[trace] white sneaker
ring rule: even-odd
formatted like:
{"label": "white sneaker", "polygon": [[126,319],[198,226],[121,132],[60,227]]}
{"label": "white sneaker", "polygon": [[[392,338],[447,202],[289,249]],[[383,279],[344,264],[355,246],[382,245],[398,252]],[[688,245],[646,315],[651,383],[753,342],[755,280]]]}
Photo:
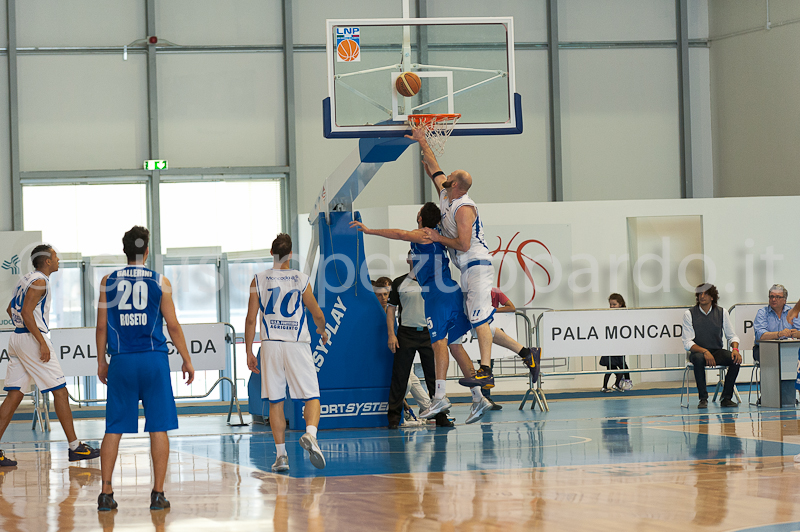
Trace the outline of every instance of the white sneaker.
{"label": "white sneaker", "polygon": [[633,385],[632,381],[629,379],[623,379],[620,384],[622,389],[627,391],[632,389]]}
{"label": "white sneaker", "polygon": [[466,420],[466,423],[469,424],[476,422],[482,418],[486,411],[490,410],[492,407],[492,405],[484,396],[480,401],[474,402],[472,404],[469,415]]}
{"label": "white sneaker", "polygon": [[452,405],[449,401],[445,395],[444,397],[437,399],[435,398],[428,409],[421,411],[419,417],[425,419],[429,419],[433,417],[439,413],[450,409]]}
{"label": "white sneaker", "polygon": [[284,472],[289,470],[288,457],[287,455],[281,455],[277,457],[275,462],[272,466],[272,472]]}
{"label": "white sneaker", "polygon": [[324,469],[326,465],[325,459],[318,445],[316,438],[309,433],[305,433],[299,440],[301,447],[309,452],[309,458],[312,464],[318,469]]}

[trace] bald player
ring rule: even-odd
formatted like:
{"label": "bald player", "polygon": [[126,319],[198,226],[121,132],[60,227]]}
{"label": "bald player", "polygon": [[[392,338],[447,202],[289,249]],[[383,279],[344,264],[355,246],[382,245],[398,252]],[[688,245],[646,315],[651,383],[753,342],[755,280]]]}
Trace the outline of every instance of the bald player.
{"label": "bald player", "polygon": [[496,336],[499,331],[490,327],[495,310],[492,305],[491,294],[494,278],[494,272],[488,247],[485,243],[483,227],[475,202],[469,197],[468,192],[472,185],[472,176],[464,170],[457,170],[445,176],[425,138],[424,127],[412,129],[412,134],[405,137],[419,142],[422,153],[422,161],[439,194],[441,215],[440,231],[428,228],[423,229],[433,242],[439,242],[448,247],[451,259],[461,272],[461,283],[467,315],[478,342],[481,357],[480,368],[474,376],[460,381],[465,386],[477,385],[486,388],[494,387],[494,381],[491,368],[491,346],[494,341],[517,352],[534,377],[538,378],[537,360],[540,355],[540,349],[533,352],[504,335],[500,339]]}

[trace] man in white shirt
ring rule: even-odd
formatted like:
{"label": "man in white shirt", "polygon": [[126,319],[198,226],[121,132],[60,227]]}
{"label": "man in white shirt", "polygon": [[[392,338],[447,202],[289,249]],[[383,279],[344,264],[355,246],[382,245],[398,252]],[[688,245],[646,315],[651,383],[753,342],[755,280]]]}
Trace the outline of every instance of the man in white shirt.
{"label": "man in white shirt", "polygon": [[[696,288],[696,305],[684,313],[682,338],[685,349],[690,352],[690,360],[693,365],[699,398],[698,408],[707,408],[708,393],[706,387],[705,366],[728,366],[726,377],[720,403],[721,407],[735,407],[739,404],[731,399],[742,358],[738,348],[739,340],[735,333],[727,310],[717,305],[719,296],[718,291],[714,285],[703,283]],[[730,345],[732,350],[724,349],[723,335]]]}

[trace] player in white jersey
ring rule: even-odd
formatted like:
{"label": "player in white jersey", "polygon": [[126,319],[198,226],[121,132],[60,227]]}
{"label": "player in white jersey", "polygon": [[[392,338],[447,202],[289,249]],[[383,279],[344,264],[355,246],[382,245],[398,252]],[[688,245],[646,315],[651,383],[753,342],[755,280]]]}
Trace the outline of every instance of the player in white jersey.
{"label": "player in white jersey", "polygon": [[[323,342],[327,343],[324,315],[313,294],[307,275],[291,268],[292,244],[290,235],[280,233],[272,243],[271,252],[274,258],[273,269],[257,273],[250,286],[250,296],[245,326],[245,344],[248,366],[251,371],[261,374],[262,388],[262,399],[269,399],[270,425],[276,445],[277,457],[272,467],[273,472],[287,472],[289,468],[285,442],[285,422],[283,402],[287,385],[292,399],[305,401],[303,414],[306,424],[306,432],[299,440],[301,447],[309,452],[310,461],[317,469],[325,468],[325,460],[316,438],[320,415],[319,386],[310,346],[311,340],[306,321],[306,309],[309,311]],[[252,350],[256,327],[260,316],[261,369]]]}
{"label": "player in white jersey", "polygon": [[[65,376],[56,357],[49,336],[49,314],[51,298],[49,276],[58,270],[59,258],[50,245],[42,244],[32,250],[31,257],[35,271],[22,276],[15,288],[12,299],[7,308],[7,312],[16,328],[9,341],[9,360],[4,389],[8,394],[0,407],[0,439],[32,382],[44,393],[52,391],[56,413],[69,443],[69,461],[75,461],[96,458],[100,451],[80,442],[75,434],[72,415],[68,401]],[[18,462],[8,459],[0,450],[0,466],[14,466]]]}
{"label": "player in white jersey", "polygon": [[418,142],[422,152],[422,161],[439,194],[442,218],[440,226],[441,232],[428,228],[424,230],[432,241],[441,243],[448,247],[451,258],[461,272],[460,282],[467,314],[478,342],[481,359],[480,368],[474,377],[461,379],[460,384],[467,386],[478,385],[488,389],[495,386],[491,368],[491,345],[495,343],[517,352],[534,377],[538,379],[538,360],[541,352],[538,348],[533,350],[524,347],[504,333],[490,325],[495,311],[491,299],[494,275],[490,252],[485,242],[483,225],[474,201],[467,194],[472,185],[472,176],[464,170],[457,170],[446,176],[439,166],[435,156],[425,139],[424,127],[412,129],[412,135],[405,136]]}

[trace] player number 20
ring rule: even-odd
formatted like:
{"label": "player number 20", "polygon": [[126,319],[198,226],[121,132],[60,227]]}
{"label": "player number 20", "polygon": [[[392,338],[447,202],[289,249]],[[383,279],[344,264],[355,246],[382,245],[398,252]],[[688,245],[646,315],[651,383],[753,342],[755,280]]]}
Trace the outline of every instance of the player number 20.
{"label": "player number 20", "polygon": [[132,295],[132,306],[137,310],[143,310],[147,307],[148,293],[148,288],[146,283],[142,281],[137,281],[133,283],[124,280],[119,282],[118,290],[122,291],[120,302],[118,306],[119,310],[130,310],[132,307],[129,301]]}

